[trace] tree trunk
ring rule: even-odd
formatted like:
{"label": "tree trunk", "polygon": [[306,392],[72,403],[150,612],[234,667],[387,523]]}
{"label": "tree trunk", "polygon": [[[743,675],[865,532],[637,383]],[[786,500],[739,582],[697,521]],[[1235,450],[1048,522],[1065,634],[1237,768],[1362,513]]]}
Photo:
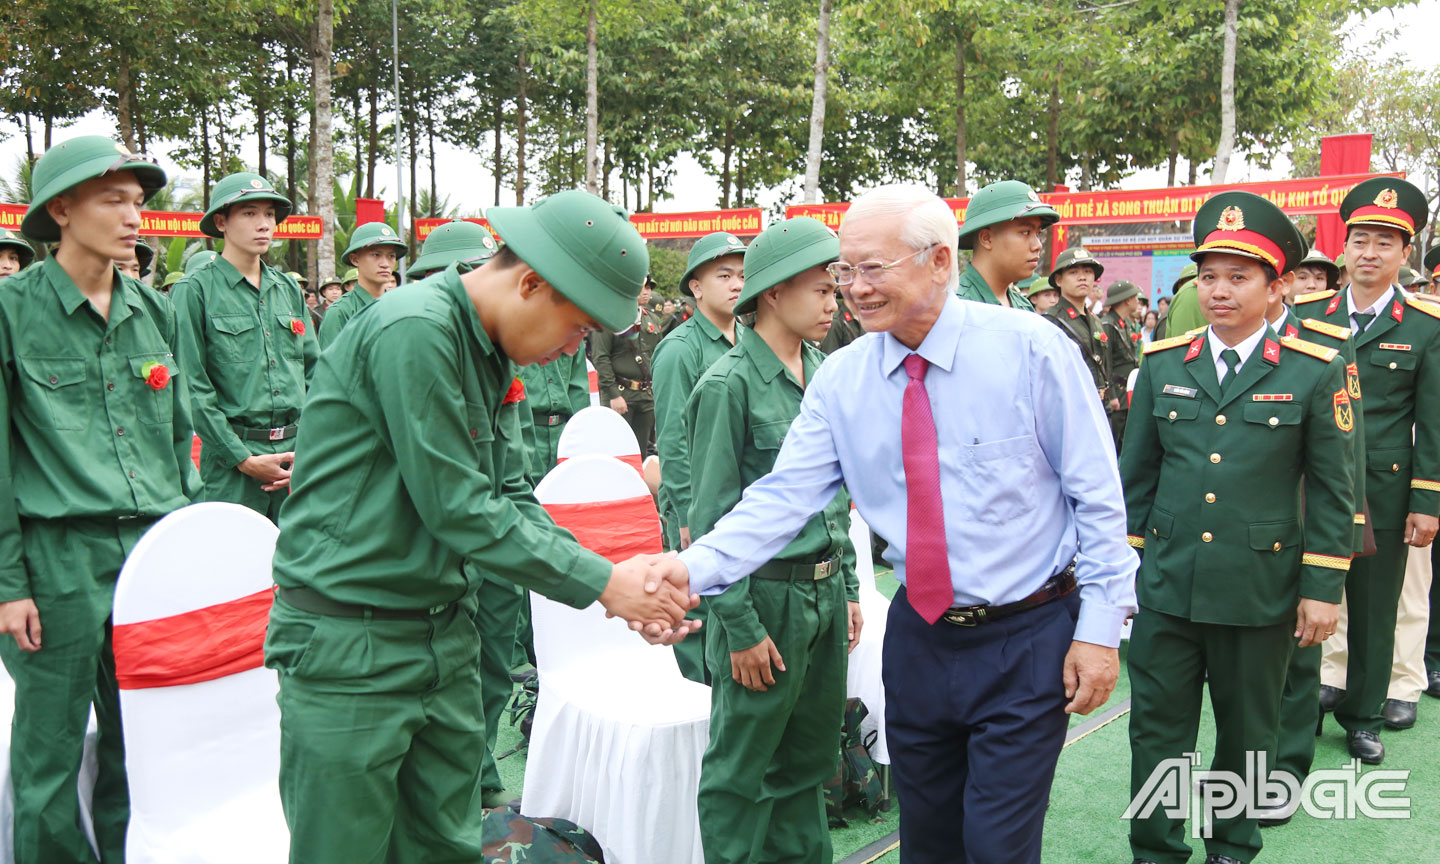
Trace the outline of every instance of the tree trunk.
{"label": "tree trunk", "polygon": [[1237,45],[1238,14],[1241,0],[1225,0],[1224,8],[1225,12],[1221,72],[1221,127],[1211,179],[1212,184],[1223,184],[1226,180],[1235,142],[1236,128],[1235,90],[1234,85]]}
{"label": "tree trunk", "polygon": [[430,211],[428,215],[432,218],[441,215],[439,211],[438,192],[435,152],[435,134],[433,116],[433,104],[427,99],[426,108],[426,121],[428,145],[428,159],[430,186]]}
{"label": "tree trunk", "polygon": [[47,152],[52,147],[53,119],[46,108],[43,114],[43,135],[44,147]]}
{"label": "tree trunk", "polygon": [[517,123],[516,180],[515,193],[517,206],[524,205],[525,181],[525,165],[527,106],[527,84],[528,74],[526,50],[522,45],[519,55],[519,80],[516,116]]}
{"label": "tree trunk", "polygon": [[[417,124],[413,121],[408,123],[409,181],[409,187],[410,193],[407,200],[410,230],[407,240],[409,251],[409,258],[412,262],[416,256],[415,223],[417,216],[416,200],[418,147],[418,133]],[[397,207],[397,228],[400,221],[400,215]]]}
{"label": "tree trunk", "polygon": [[[254,97],[254,108],[256,112],[258,148],[257,172],[263,177],[268,177],[267,168],[267,120],[268,98],[270,87],[265,75],[269,67],[262,67],[261,80],[256,82],[256,93]],[[257,34],[255,39],[258,56],[267,57],[263,35]]]}
{"label": "tree trunk", "polygon": [[209,133],[208,110],[200,110],[202,144],[202,181],[203,185],[202,198],[204,209],[208,210],[212,182],[210,137]]}
{"label": "tree trunk", "polygon": [[352,99],[352,104],[354,159],[354,171],[353,194],[359,196],[363,189],[364,165],[363,147],[364,135],[364,127],[361,114],[361,99],[360,92],[357,88]]}
{"label": "tree trunk", "polygon": [[368,131],[365,191],[365,198],[375,198],[375,173],[378,156],[379,137],[378,132],[378,96],[376,88],[372,86],[368,91],[369,126]]}
{"label": "tree trunk", "polygon": [[222,106],[217,104],[216,109],[217,116],[216,131],[216,138],[218,154],[218,168],[220,177],[226,176],[229,172],[230,159],[225,134],[225,120]]}
{"label": "tree trunk", "polygon": [[118,52],[116,64],[116,118],[122,142],[131,152],[137,149],[133,119],[131,94],[133,87],[131,68],[128,54],[123,50]]}
{"label": "tree trunk", "polygon": [[1169,145],[1167,187],[1174,187],[1176,182],[1178,159],[1178,137],[1176,133],[1172,131],[1169,135],[1168,141]]}
{"label": "tree trunk", "polygon": [[[297,203],[296,155],[296,116],[293,100],[286,98],[284,105],[284,116],[286,127],[286,156],[287,198],[292,202]],[[299,271],[301,241],[292,241],[287,244],[287,258],[289,270]],[[286,56],[286,85],[291,83],[294,71],[294,62],[287,47]]]}
{"label": "tree trunk", "polygon": [[[608,140],[604,146],[603,171],[600,194],[602,198],[609,200],[610,192],[610,180],[613,169],[610,146]],[[589,184],[589,178],[587,178],[587,188]]]}
{"label": "tree trunk", "polygon": [[27,110],[24,114],[24,127],[26,146],[26,160],[32,166],[36,158],[33,143],[33,135],[31,121],[31,116]]}
{"label": "tree trunk", "polygon": [[319,282],[333,277],[335,268],[335,227],[333,151],[332,140],[331,71],[333,56],[334,0],[317,0],[316,30],[311,47],[313,98],[315,116],[315,132],[311,141],[311,161],[315,166],[315,192],[317,203],[316,214],[321,218],[322,231],[317,258]]}
{"label": "tree trunk", "polygon": [[1190,159],[1189,163],[1188,184],[1192,186],[1196,185],[1198,177],[1198,166],[1196,162]]}
{"label": "tree trunk", "polygon": [[598,138],[598,47],[597,43],[598,17],[598,0],[589,0],[586,39],[587,58],[586,99],[585,179],[587,191],[596,195],[600,190],[597,174],[599,169]]}
{"label": "tree trunk", "polygon": [[[1091,191],[1092,186],[1091,163],[1090,154],[1082,154],[1081,168],[1080,187],[1080,191]],[[1050,190],[1054,190],[1054,185],[1052,185]]]}
{"label": "tree trunk", "polygon": [[955,143],[956,155],[956,197],[966,196],[968,155],[967,148],[966,97],[965,83],[966,71],[965,52],[972,37],[969,30],[962,28],[956,44],[956,139]]}
{"label": "tree trunk", "polygon": [[733,147],[733,122],[727,118],[725,125],[725,131],[723,141],[723,153],[721,187],[721,209],[730,207],[731,175],[731,163]]}
{"label": "tree trunk", "polygon": [[810,122],[803,196],[804,203],[819,203],[819,178],[823,152],[823,140],[827,98],[828,72],[828,59],[832,0],[820,0],[817,28],[812,107]]}
{"label": "tree trunk", "polygon": [[494,205],[500,207],[501,201],[503,162],[503,140],[502,135],[503,113],[503,102],[497,94],[494,103],[494,112],[493,121],[495,138],[493,159]]}
{"label": "tree trunk", "polygon": [[1060,60],[1057,64],[1050,94],[1047,115],[1046,191],[1052,191],[1059,181],[1058,168],[1058,126],[1060,111],[1059,95],[1061,78],[1063,74],[1064,61]]}

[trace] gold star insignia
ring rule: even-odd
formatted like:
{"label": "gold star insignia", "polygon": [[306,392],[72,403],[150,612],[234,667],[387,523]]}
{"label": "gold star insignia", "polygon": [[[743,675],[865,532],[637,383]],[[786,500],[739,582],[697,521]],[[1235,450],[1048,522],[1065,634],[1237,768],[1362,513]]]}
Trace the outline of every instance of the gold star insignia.
{"label": "gold star insignia", "polygon": [[1216,226],[1218,230],[1231,231],[1239,231],[1245,229],[1245,221],[1243,211],[1237,206],[1230,206],[1223,211],[1219,220]]}

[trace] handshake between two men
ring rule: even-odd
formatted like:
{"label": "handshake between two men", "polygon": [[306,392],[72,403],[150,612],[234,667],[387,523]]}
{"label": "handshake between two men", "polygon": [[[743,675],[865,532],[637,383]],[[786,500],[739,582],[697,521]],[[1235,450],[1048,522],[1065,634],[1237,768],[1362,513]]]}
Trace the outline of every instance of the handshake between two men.
{"label": "handshake between two men", "polygon": [[702,627],[699,620],[685,620],[686,613],[698,606],[700,596],[690,593],[688,569],[671,554],[641,554],[613,565],[610,579],[598,599],[609,617],[617,617],[627,621],[630,628],[651,644],[674,645]]}

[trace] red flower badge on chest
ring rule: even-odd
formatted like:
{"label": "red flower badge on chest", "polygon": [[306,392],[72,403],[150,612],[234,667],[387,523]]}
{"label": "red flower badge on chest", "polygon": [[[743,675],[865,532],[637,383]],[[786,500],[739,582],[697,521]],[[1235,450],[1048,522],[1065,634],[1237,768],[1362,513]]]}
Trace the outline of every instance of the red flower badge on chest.
{"label": "red flower badge on chest", "polygon": [[161,390],[168,386],[171,379],[171,373],[167,366],[158,362],[152,362],[144,365],[141,371],[147,385],[154,390]]}
{"label": "red flower badge on chest", "polygon": [[290,328],[295,335],[304,335],[306,331],[304,321],[298,318],[293,318],[290,324]]}
{"label": "red flower badge on chest", "polygon": [[508,390],[501,404],[506,405],[523,401],[526,397],[524,385],[520,378],[516,377],[513,381]]}
{"label": "red flower badge on chest", "polygon": [[1133,343],[1137,343],[1142,339],[1142,334],[1138,332],[1129,334],[1132,342]]}
{"label": "red flower badge on chest", "polygon": [[1104,332],[1101,332],[1096,335],[1097,339],[1103,343],[1108,343],[1108,334]]}

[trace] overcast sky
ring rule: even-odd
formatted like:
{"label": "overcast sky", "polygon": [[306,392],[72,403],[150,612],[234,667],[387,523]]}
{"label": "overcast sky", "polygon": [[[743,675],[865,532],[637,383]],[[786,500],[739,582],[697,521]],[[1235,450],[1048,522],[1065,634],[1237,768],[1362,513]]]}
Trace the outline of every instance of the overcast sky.
{"label": "overcast sky", "polygon": [[[1399,33],[1383,53],[1391,63],[1436,64],[1435,40],[1440,31],[1440,0],[1421,0],[1396,10],[1386,10],[1371,16],[1355,16],[1346,28],[1347,50],[1351,51],[1392,30]],[[467,213],[493,204],[493,180],[487,155],[469,153],[437,142],[437,172],[446,179],[442,187],[456,205]],[[656,209],[662,213],[712,209],[718,206],[719,192],[718,181],[706,175],[694,159],[684,155],[677,165],[678,173],[671,190],[672,198],[657,203]],[[1232,162],[1230,177],[1233,182],[1256,181],[1288,176],[1291,164],[1282,156],[1269,171],[1242,161]],[[117,135],[112,121],[97,110],[70,127],[56,132],[57,140],[84,134]],[[0,143],[0,170],[7,174],[24,148],[23,130],[0,120],[0,130],[10,135]],[[1138,172],[1120,183],[1121,188],[1140,189],[1164,186],[1164,167]],[[384,185],[383,197],[392,200],[395,181],[394,162],[377,166],[377,185]],[[760,196],[760,204],[768,208],[795,194],[795,185]],[[161,152],[155,154],[173,177],[181,174],[198,178],[198,171],[182,171]],[[253,164],[257,154],[253,138],[243,147],[243,157]],[[428,165],[421,163],[418,177],[422,185],[428,185]],[[504,187],[501,203],[513,204],[513,188]]]}

